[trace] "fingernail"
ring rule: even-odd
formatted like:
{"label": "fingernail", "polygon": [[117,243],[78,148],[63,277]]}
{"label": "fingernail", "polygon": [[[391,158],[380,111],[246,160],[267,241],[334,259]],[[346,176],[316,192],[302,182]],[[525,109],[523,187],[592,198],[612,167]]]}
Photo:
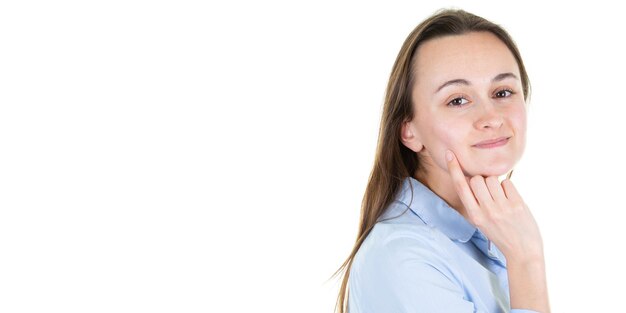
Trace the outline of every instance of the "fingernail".
{"label": "fingernail", "polygon": [[452,161],[453,157],[453,155],[451,151],[450,150],[446,150],[446,159],[448,162]]}

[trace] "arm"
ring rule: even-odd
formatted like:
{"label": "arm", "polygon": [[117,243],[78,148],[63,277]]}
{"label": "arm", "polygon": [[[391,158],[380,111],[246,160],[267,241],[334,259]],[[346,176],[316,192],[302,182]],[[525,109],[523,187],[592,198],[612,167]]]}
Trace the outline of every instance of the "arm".
{"label": "arm", "polygon": [[543,312],[549,312],[548,294],[547,287],[545,269],[545,264],[543,258],[539,259],[519,262],[517,260],[513,260],[507,264],[507,268],[511,303],[511,308],[527,308]]}

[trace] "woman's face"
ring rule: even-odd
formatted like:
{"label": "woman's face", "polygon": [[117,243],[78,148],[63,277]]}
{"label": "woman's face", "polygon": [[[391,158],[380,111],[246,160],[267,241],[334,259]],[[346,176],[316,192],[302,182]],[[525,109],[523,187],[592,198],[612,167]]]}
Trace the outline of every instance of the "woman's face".
{"label": "woman's face", "polygon": [[[525,104],[518,66],[513,55],[502,41],[489,32],[472,32],[462,35],[448,36],[426,41],[417,50],[415,71],[416,77],[412,92],[414,111],[414,119],[403,125],[402,134],[403,143],[414,151],[418,152],[427,174],[442,177],[448,173],[444,153],[448,148],[455,153],[467,176],[481,175],[485,176],[502,175],[509,171],[521,157],[525,148],[526,116]],[[482,142],[503,139],[495,144],[479,144]]]}

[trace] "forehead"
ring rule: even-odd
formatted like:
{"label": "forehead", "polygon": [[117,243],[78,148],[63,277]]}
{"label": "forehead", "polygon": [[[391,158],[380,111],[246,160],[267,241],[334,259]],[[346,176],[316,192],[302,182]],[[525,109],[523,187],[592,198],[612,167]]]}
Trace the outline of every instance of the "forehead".
{"label": "forehead", "polygon": [[519,78],[519,70],[513,54],[501,40],[490,32],[471,32],[461,35],[450,35],[429,40],[421,44],[417,49],[415,64],[416,84],[426,87],[439,84],[447,80],[461,78],[476,82],[489,81],[498,74],[508,72],[515,73]]}

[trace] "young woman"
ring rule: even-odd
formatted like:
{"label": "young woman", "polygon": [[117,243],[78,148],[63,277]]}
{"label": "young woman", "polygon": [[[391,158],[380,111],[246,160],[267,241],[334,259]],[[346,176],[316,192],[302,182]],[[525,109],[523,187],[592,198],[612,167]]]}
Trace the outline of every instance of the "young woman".
{"label": "young woman", "polygon": [[460,10],[445,10],[433,15],[416,27],[403,44],[393,67],[386,94],[375,161],[363,201],[359,232],[353,251],[342,267],[344,275],[337,307],[339,312],[447,312],[549,312],[542,241],[536,222],[510,179],[500,181],[497,177],[510,172],[524,152],[526,128],[526,104],[530,91],[529,80],[517,47],[504,29],[482,18]]}

